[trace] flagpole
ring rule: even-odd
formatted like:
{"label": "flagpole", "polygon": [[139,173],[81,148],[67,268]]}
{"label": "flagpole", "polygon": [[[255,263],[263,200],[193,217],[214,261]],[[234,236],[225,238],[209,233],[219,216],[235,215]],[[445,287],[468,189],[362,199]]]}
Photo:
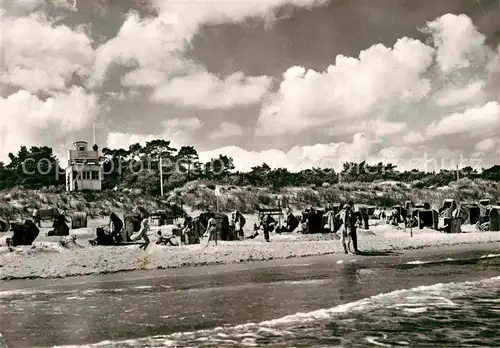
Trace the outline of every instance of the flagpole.
{"label": "flagpole", "polygon": [[165,195],[164,194],[163,177],[163,170],[162,161],[162,157],[160,156],[159,162],[160,176],[160,180],[161,196]]}
{"label": "flagpole", "polygon": [[93,145],[97,144],[96,143],[96,119],[94,119],[93,122]]}

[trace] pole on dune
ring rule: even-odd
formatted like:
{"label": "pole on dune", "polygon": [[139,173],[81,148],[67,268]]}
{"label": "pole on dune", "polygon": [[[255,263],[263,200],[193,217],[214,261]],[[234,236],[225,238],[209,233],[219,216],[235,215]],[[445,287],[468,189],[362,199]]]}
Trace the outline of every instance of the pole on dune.
{"label": "pole on dune", "polygon": [[159,162],[160,176],[160,181],[161,195],[163,198],[164,193],[163,176],[163,172],[162,157],[160,156]]}
{"label": "pole on dune", "polygon": [[215,188],[216,204],[217,213],[219,213],[219,197],[221,193],[220,191],[220,187],[218,184]]}
{"label": "pole on dune", "polygon": [[[412,222],[413,216],[411,206],[410,207],[409,211],[410,219],[410,234],[411,238],[413,237],[412,228],[412,224],[413,220]],[[419,222],[420,220],[420,216],[418,216]]]}

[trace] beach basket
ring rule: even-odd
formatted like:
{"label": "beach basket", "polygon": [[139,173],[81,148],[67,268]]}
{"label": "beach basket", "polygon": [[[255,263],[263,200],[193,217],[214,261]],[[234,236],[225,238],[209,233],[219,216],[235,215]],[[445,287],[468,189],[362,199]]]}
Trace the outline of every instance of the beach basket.
{"label": "beach basket", "polygon": [[10,223],[8,221],[0,219],[0,232],[8,232],[10,228]]}
{"label": "beach basket", "polygon": [[490,212],[490,231],[500,231],[500,214],[499,209],[492,208]]}
{"label": "beach basket", "polygon": [[75,212],[72,214],[71,221],[71,228],[73,229],[86,228],[87,226],[88,218],[88,214],[85,212]]}

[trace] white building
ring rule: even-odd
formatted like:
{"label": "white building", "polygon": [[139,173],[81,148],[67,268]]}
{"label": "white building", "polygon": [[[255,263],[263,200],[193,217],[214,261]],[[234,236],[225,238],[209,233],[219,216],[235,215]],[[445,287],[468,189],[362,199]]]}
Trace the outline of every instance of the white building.
{"label": "white building", "polygon": [[102,190],[102,185],[103,173],[102,166],[99,161],[99,152],[97,146],[94,144],[94,149],[89,150],[85,141],[79,141],[74,143],[74,150],[69,150],[68,159],[68,165],[65,172],[66,174],[66,191],[74,191],[87,189],[90,190]]}

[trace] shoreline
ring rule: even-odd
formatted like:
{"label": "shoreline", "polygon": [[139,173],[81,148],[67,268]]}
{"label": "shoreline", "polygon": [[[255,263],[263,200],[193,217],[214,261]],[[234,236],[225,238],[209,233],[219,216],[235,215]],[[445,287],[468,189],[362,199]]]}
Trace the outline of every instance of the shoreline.
{"label": "shoreline", "polygon": [[[140,251],[133,247],[73,247],[63,248],[55,242],[41,242],[33,248],[25,248],[20,251],[0,255],[1,284],[18,280],[55,279],[119,275],[136,273],[141,275],[152,271],[199,269],[208,267],[217,268],[232,265],[263,265],[267,262],[277,262],[285,260],[303,260],[307,258],[316,258],[327,257],[337,261],[355,258],[367,258],[371,260],[389,257],[398,257],[398,253],[409,259],[412,255],[443,256],[446,252],[485,250],[500,252],[500,233],[496,232],[484,233],[438,234],[421,229],[413,238],[406,235],[401,235],[401,231],[387,231],[375,234],[369,231],[361,231],[360,250],[372,253],[390,253],[384,256],[346,255],[342,252],[340,242],[331,236],[323,235],[326,240],[286,240],[288,236],[270,243],[260,241],[220,242],[217,247],[211,245],[205,250],[201,244],[179,247],[165,247],[151,244],[147,251]],[[397,239],[394,233],[399,234]]]}
{"label": "shoreline", "polygon": [[[491,257],[500,257],[500,247],[497,242],[485,243],[462,244],[443,247],[429,247],[410,250],[385,256],[360,256],[335,253],[324,255],[307,256],[284,259],[279,259],[233,263],[228,264],[196,265],[183,267],[169,268],[167,273],[164,269],[121,271],[104,274],[85,274],[56,278],[16,278],[8,280],[0,280],[0,292],[9,291],[41,289],[56,287],[77,287],[90,284],[115,283],[153,279],[185,278],[212,275],[216,276],[226,273],[249,271],[260,269],[279,267],[309,266],[325,264],[332,264],[332,267],[355,263],[356,265],[369,268],[383,266],[387,266],[390,262],[394,265],[406,265],[410,267],[419,267],[423,264],[415,261],[425,261],[425,263],[460,262],[482,258],[487,255]],[[57,279],[56,284],[52,281]]]}

